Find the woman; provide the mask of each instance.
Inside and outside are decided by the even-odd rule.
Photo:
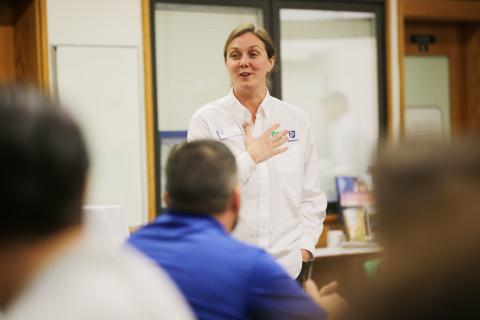
[[[251,24],[246,24],[233,29],[224,46],[224,59],[232,84],[232,89],[227,96],[203,106],[193,115],[189,125],[188,136],[189,141],[201,139],[217,139],[223,141],[236,156],[242,193],[242,203],[239,222],[233,236],[243,241],[262,247],[274,256],[293,278],[299,276],[303,262],[312,260],[318,238],[322,230],[325,215],[326,199],[319,186],[318,160],[311,133],[311,127],[307,114],[300,109],[270,96],[267,87],[267,78],[275,65],[275,51],[271,38],[265,30]]]

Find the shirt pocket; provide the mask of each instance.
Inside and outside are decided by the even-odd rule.
[[[287,201],[286,205],[290,207],[289,212],[295,213],[300,203],[302,190],[304,167],[304,158],[299,145],[289,144],[287,151],[276,156],[275,162],[276,168],[276,172],[273,173],[283,196]]]
[[[300,145],[297,143],[287,143],[288,150],[274,157],[277,170],[280,173],[298,174],[299,175],[303,174],[304,163],[303,158],[301,151]]]

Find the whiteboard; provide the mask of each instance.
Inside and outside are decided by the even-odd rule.
[[[73,114],[82,127],[90,153],[91,165],[86,197],[86,205],[120,205],[124,209],[127,225],[138,225],[146,221],[146,177],[144,165],[144,124],[142,95],[139,68],[139,54],[136,47],[76,46],[56,46],[54,56],[55,82],[54,86],[59,99]]]

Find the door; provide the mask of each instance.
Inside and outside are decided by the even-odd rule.
[[[480,131],[480,27],[479,23],[460,20],[456,22],[422,21],[418,17],[413,21],[405,21],[404,55],[405,121],[404,134],[406,138],[439,138],[446,141],[464,134]]]
[[[408,22],[405,27],[405,58],[404,62],[405,72],[405,133],[407,138],[437,139],[447,140],[461,132],[464,123],[466,94],[463,37],[463,31],[460,25],[455,24],[415,22]]]

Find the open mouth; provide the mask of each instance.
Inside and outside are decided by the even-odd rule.
[[[247,72],[244,72],[240,73],[240,76],[243,77],[247,77],[251,75],[253,73]]]

